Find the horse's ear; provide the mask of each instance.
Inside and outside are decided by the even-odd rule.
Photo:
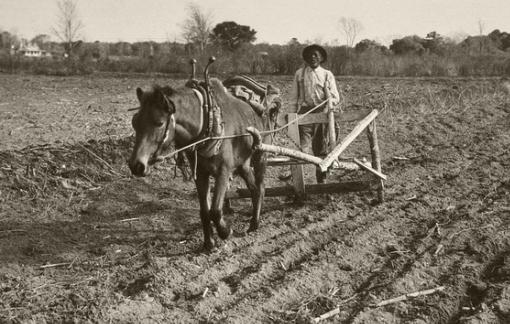
[[[159,87],[157,92],[161,97],[168,112],[172,114],[176,111],[174,102],[169,98],[172,94],[174,91],[171,87],[167,86],[164,87],[160,88]]]
[[[166,96],[167,95],[162,94],[163,99],[168,112],[171,114],[175,113],[176,111],[174,102]]]
[[[143,92],[143,91],[139,86],[136,90],[137,97],[140,102],[142,100]]]

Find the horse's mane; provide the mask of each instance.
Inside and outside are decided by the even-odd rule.
[[[144,99],[143,99],[147,104],[152,105],[160,103],[162,101],[160,101],[163,95],[168,96],[169,96],[173,95],[176,91],[176,90],[169,86],[161,86],[157,84],[154,84],[150,90],[145,92],[144,93]]]
[[[196,98],[194,94],[190,89],[185,87],[179,88],[173,88],[169,86],[161,86],[156,84],[152,86],[152,91],[148,93],[146,99],[149,103],[156,104],[161,103],[163,96],[170,97],[176,95],[179,97],[178,101],[180,107],[187,107],[196,104]]]
[[[161,93],[165,95],[169,96],[173,95],[176,91],[176,90],[169,86],[161,86],[157,84],[153,85],[152,89],[155,94],[157,93]]]

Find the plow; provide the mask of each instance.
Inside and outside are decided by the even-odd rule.
[[[288,135],[294,142],[299,143],[299,125],[323,123],[328,123],[330,143],[330,152],[324,157],[315,156],[295,149],[262,143],[260,131],[250,126],[247,130],[253,137],[253,149],[263,151],[277,156],[268,159],[268,166],[291,166],[291,185],[266,188],[265,195],[270,197],[295,195],[296,197],[303,198],[311,194],[335,193],[365,191],[377,191],[378,202],[384,202],[384,182],[388,177],[381,172],[381,158],[376,129],[376,118],[379,114],[378,110],[366,110],[348,113],[335,113],[330,109],[325,113],[315,113],[306,115],[299,115],[295,113],[290,113],[286,115],[287,120],[296,121],[288,125]],[[336,162],[342,168],[358,168],[368,172],[371,176],[369,180],[349,181],[333,183],[315,184],[306,184],[303,167],[306,163],[318,166],[324,173]],[[366,130],[371,157],[371,164],[365,163],[356,158],[342,160],[341,155],[358,136]],[[332,141],[335,137],[331,132],[335,127],[335,122],[342,123],[352,122],[357,121],[355,126],[347,136],[338,143]],[[229,190],[225,198],[229,199],[250,198],[250,192],[246,189]]]

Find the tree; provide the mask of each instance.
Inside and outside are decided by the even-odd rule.
[[[11,33],[7,31],[2,31],[0,34],[0,49],[6,49],[10,50],[13,46],[19,46],[20,42],[19,38],[15,33]]]
[[[355,42],[356,38],[363,29],[363,26],[361,22],[353,18],[345,17],[341,17],[339,21],[339,23],[346,40],[346,45],[349,47],[353,47],[353,46]]]
[[[208,43],[211,31],[212,21],[212,14],[209,12],[205,12],[196,4],[192,3],[188,5],[187,10],[188,16],[182,24],[182,35],[187,44],[193,43],[198,45],[200,52],[203,52]]]
[[[485,28],[485,23],[483,20],[479,19],[477,23],[479,34],[480,38],[482,38]],[[481,40],[479,43],[479,55],[481,55],[483,51],[483,43]]]
[[[394,53],[398,55],[413,54],[417,54],[422,55],[425,51],[423,44],[423,39],[416,35],[412,36],[407,36],[403,38],[399,39],[394,39],[391,44],[390,48]]]
[[[483,20],[479,19],[477,22],[478,32],[479,32],[479,36],[482,36],[484,32],[485,28],[485,22]]]
[[[133,52],[132,48],[132,44],[127,42],[124,42],[120,41],[122,42],[117,42],[109,45],[109,53],[110,55],[119,56],[131,56]]]
[[[244,25],[240,25],[235,22],[231,21],[226,21],[216,25],[213,30],[211,37],[215,42],[221,46],[225,47],[232,52],[239,48],[243,43],[250,43],[256,40],[255,33],[256,35],[256,31],[248,26]]]
[[[383,45],[382,45],[375,41],[374,40],[364,39],[355,45],[355,50],[357,53],[361,53],[369,51],[375,52],[378,51],[383,52],[387,51],[387,48]]]
[[[497,54],[500,50],[495,42],[488,36],[469,36],[463,41],[459,44],[459,48],[463,50],[466,54],[471,55],[477,54],[478,55],[488,55]]]
[[[510,48],[510,34],[506,32],[502,32],[498,29],[493,30],[488,36],[494,43],[499,49],[504,51],[508,48]]]
[[[81,30],[83,29],[83,25],[77,13],[77,4],[75,0],[58,0],[57,4],[58,8],[57,23],[53,28],[53,32],[64,44],[65,52],[69,57],[73,54],[73,49],[81,43],[75,40],[80,37]]]
[[[37,45],[40,49],[45,49],[45,44],[49,42],[50,40],[50,36],[45,34],[40,34],[36,36],[30,41],[30,42]]]

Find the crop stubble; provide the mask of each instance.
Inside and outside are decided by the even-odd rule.
[[[261,230],[245,235],[250,208],[249,201],[234,202],[234,214],[226,216],[234,227],[234,235],[211,254],[201,254],[201,232],[193,184],[185,182],[170,162],[158,167],[149,179],[131,179],[125,162],[132,142],[128,108],[136,106],[134,88],[157,83],[183,84],[183,80],[148,77],[91,76],[62,78],[0,75],[2,101],[0,107],[0,202],[0,321],[53,321],[87,320],[98,321],[251,322],[305,322],[326,312],[348,298],[337,316],[328,321],[364,323],[381,322],[438,322],[510,320],[509,172],[510,167],[509,100],[496,79],[408,79],[338,78],[345,110],[369,107],[383,111],[377,122],[384,172],[388,175],[386,203],[373,205],[374,193],[316,196],[299,205],[288,199],[266,199]],[[379,301],[441,285],[446,286],[446,291],[378,308],[370,306]],[[362,134],[345,155],[369,157],[366,138]],[[288,103],[290,78],[260,77],[264,81],[272,81],[284,91],[284,104]],[[267,186],[276,185],[279,168],[268,170]],[[331,182],[358,175],[334,171]],[[281,134],[276,140],[282,145],[293,145]],[[313,181],[312,170],[308,168],[307,181]],[[45,263],[56,266],[41,269]],[[347,134],[349,124],[340,133]]]

